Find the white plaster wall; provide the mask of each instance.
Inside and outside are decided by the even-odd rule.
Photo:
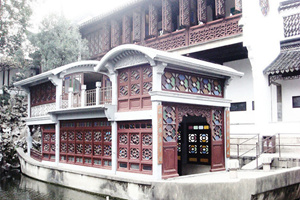
[[[253,124],[254,122],[254,112],[252,109],[252,101],[254,100],[253,87],[253,83],[252,70],[251,65],[249,59],[241,59],[243,60],[238,60],[224,63],[225,66],[228,66],[244,73],[244,76],[241,78],[234,78],[231,82],[230,80],[229,86],[227,86],[226,98],[232,100],[233,103],[238,102],[246,102],[247,107],[247,111],[235,111],[230,113],[230,120],[232,128],[234,128],[234,126],[242,125],[246,125]],[[240,134],[242,130],[243,132],[243,128],[235,130]]]
[[[295,79],[297,80],[285,80],[281,81],[282,89],[282,115],[283,113],[282,120],[284,122],[299,122],[300,124],[300,108],[293,108],[292,101],[292,97],[295,96],[300,96],[300,86],[299,88],[300,83],[300,79]]]

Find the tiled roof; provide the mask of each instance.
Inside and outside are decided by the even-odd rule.
[[[288,1],[284,1],[280,3],[280,5],[279,10],[281,11],[290,9],[299,7],[300,5],[300,0],[286,0]]]
[[[290,73],[298,71],[300,71],[300,40],[297,41],[281,45],[281,51],[277,58],[264,70],[264,73],[270,75],[282,74],[286,73]]]
[[[80,29],[84,28],[84,27],[93,23],[101,20],[105,18],[122,10],[130,7],[144,1],[148,1],[146,0],[127,0],[127,1],[119,5],[115,5],[117,6],[112,10],[110,10],[106,12],[102,13],[99,15],[91,19],[80,24]]]

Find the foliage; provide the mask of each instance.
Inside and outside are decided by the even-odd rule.
[[[30,15],[31,17],[32,11],[30,5],[31,0],[2,0],[0,8],[1,17],[0,24],[0,54],[3,54],[5,56],[14,56],[19,49],[20,51],[21,45],[25,38],[26,29],[29,23]]]
[[[27,116],[26,111],[27,106],[24,100],[24,97],[19,95],[10,95],[7,91],[7,89],[4,89],[4,94],[0,96],[1,101],[0,102],[0,122],[1,126],[0,127],[0,135],[1,133],[0,142],[1,146],[0,151],[0,163],[5,164],[9,163],[9,165],[15,165],[18,163],[18,159],[16,155],[15,146],[24,146],[26,141],[25,137],[26,133],[25,121],[22,119]]]
[[[64,17],[59,15],[51,14],[42,20],[40,28],[40,32],[37,34],[32,34],[29,38],[32,44],[36,47],[36,51],[32,55],[34,65],[38,65],[41,66],[43,71],[46,71],[73,62],[80,60],[80,59],[88,56],[88,52],[87,41],[81,38],[78,27],[73,24]]]

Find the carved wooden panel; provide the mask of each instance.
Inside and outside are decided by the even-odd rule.
[[[235,10],[236,10],[241,12],[242,10],[242,0],[235,0]]]
[[[88,42],[88,46],[89,50],[91,56],[97,55],[97,54],[101,53],[100,36],[100,30],[96,30],[98,31],[95,31],[86,35],[85,38],[86,38]]]
[[[111,23],[111,46],[112,48],[117,46],[120,45],[121,29],[119,21],[115,20],[112,20]]]
[[[31,107],[39,105],[52,103],[55,102],[56,98],[56,88],[50,81],[45,83],[30,87],[30,91],[31,101],[30,103]]]
[[[182,26],[186,27],[190,26],[190,0],[179,0],[179,22],[180,26]]]
[[[219,23],[212,23],[208,25],[203,25],[191,27],[190,31],[189,40],[189,45],[201,43],[203,42],[225,37],[242,33],[242,28],[238,26],[238,22],[241,16],[242,15],[235,15],[235,16],[227,18],[222,21],[219,21]]]
[[[165,32],[171,32],[172,30],[172,11],[171,4],[169,0],[163,0],[162,3],[162,30]]]
[[[81,120],[65,121],[61,121],[60,134],[60,162],[65,162],[65,163],[81,165],[90,166],[100,168],[111,168],[112,145],[111,124],[107,119],[90,119],[88,120]]]
[[[55,126],[53,125],[43,125],[42,127],[41,125],[42,135],[42,159],[44,160],[51,161],[55,161]]]
[[[175,33],[165,35],[165,37],[160,37],[157,39],[152,41],[148,41],[146,45],[148,47],[154,48],[155,49],[162,50],[167,51],[165,50],[175,49],[180,47],[187,46],[186,36],[186,32],[184,31],[176,31],[178,32],[173,32]]]
[[[103,25],[101,32],[101,40],[102,50],[105,51],[109,51],[110,49],[110,42],[111,38],[109,37],[111,37],[110,32],[110,26],[108,22],[104,22]]]
[[[153,156],[152,145],[153,138],[152,137],[152,125],[151,121],[128,121],[126,122],[118,122],[118,154],[117,156],[118,160],[117,169],[120,171],[127,171],[151,174],[152,170],[152,160]]]
[[[207,1],[205,0],[197,0],[198,20],[199,22],[206,23],[207,21]]]
[[[221,18],[225,17],[225,0],[215,0],[215,8],[216,16],[217,18]]]
[[[157,36],[158,32],[158,11],[156,7],[152,4],[150,4],[149,7],[149,35],[152,36]]]
[[[131,43],[131,29],[132,31],[131,21],[130,17],[128,15],[124,15],[122,19],[122,43],[125,44]]]
[[[142,23],[141,18],[141,13],[139,11],[135,11],[134,13],[133,11],[133,42],[139,42],[141,39],[141,27]]]
[[[152,104],[151,103],[149,92],[152,91],[152,68],[146,65],[147,66],[141,66],[123,69],[119,71],[118,84],[119,91],[118,92],[118,110],[121,111],[136,110],[151,109]]]

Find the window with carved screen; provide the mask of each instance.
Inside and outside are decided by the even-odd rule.
[[[43,160],[52,161],[54,162],[55,160],[55,126],[53,125],[43,125],[45,126],[41,126],[42,136],[42,158]]]
[[[31,101],[30,104],[31,106],[35,106],[43,104],[51,103],[55,102],[56,98],[56,88],[50,81],[45,83],[30,87],[30,97]]]
[[[124,122],[118,123],[118,170],[123,171],[128,171],[133,172],[144,173],[148,174],[152,173],[152,158],[153,154],[152,149],[152,125],[151,121],[141,121],[139,122]]]
[[[223,83],[224,81],[220,79],[198,75],[191,74],[184,72],[169,71],[165,71],[162,77],[162,89],[165,90],[175,91],[180,92],[197,94],[202,95],[221,97],[223,97]]]
[[[60,140],[60,161],[68,163],[95,167],[106,168],[111,168],[111,158],[112,152],[111,143],[112,139],[111,132],[111,123],[104,119],[95,119],[91,120],[61,121]]]
[[[152,70],[151,66],[141,66],[128,68],[119,70],[118,74],[118,110],[122,111],[123,110],[130,110],[151,109],[152,104],[149,93],[152,89]]]

